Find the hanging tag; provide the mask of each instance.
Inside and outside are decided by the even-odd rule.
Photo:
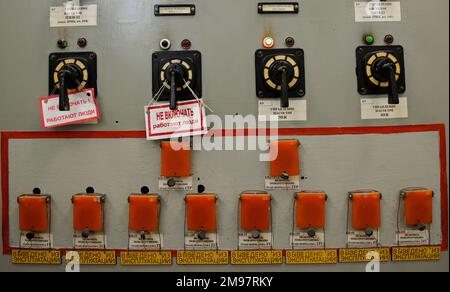
[[[175,110],[170,110],[169,103],[160,103],[145,107],[146,134],[147,140],[158,140],[181,137],[202,135],[207,133],[205,110],[202,102],[198,100],[190,101],[178,102],[178,108]]]
[[[74,124],[79,124],[87,122],[95,122],[100,119],[100,115],[97,102],[95,98],[93,89],[89,89],[71,94],[69,94],[70,111],[59,111],[59,95],[54,95],[47,97],[43,97],[39,98],[41,119],[43,128],[51,128]]]

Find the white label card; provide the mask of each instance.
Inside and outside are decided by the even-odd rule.
[[[357,230],[359,231],[350,231],[348,234],[347,239],[347,243],[349,248],[367,248],[378,247],[379,239],[379,232],[378,230],[374,230],[372,236],[366,236],[365,231],[361,231]]]
[[[79,124],[89,122],[95,122],[100,119],[100,115],[97,102],[95,98],[93,88],[75,93],[69,94],[70,111],[59,111],[59,95],[55,95],[47,97],[42,97],[39,99],[42,127],[47,128],[51,128],[74,124]]]
[[[188,250],[216,250],[218,247],[218,238],[217,233],[211,232],[209,232],[205,233],[205,237],[204,239],[200,239],[197,232],[187,232],[185,235],[185,249]]]
[[[73,236],[74,244],[74,248],[77,249],[105,249],[106,247],[106,235],[102,232],[92,232],[87,238],[83,238],[82,233],[83,232],[75,231]]]
[[[24,249],[48,249],[52,248],[53,244],[53,235],[48,233],[34,233],[34,235],[33,239],[29,240],[26,236],[29,232],[21,232],[20,235],[20,247]]]
[[[253,237],[251,232],[239,232],[239,248],[242,249],[252,250],[267,249],[272,249],[272,233],[270,232],[262,232],[259,234],[259,238],[255,238]]]
[[[300,187],[300,177],[298,176],[291,176],[287,179],[284,179],[280,177],[276,177],[266,176],[265,179],[265,189],[268,190],[298,190]]]
[[[163,239],[162,234],[155,232],[149,233],[145,233],[143,238],[140,233],[136,232],[130,232],[129,235],[129,249],[132,250],[158,250],[162,249],[163,243]]]
[[[428,245],[430,244],[429,239],[429,231],[427,230],[407,230],[403,231],[400,231],[397,235],[397,241],[400,247],[401,246],[417,246]]]
[[[97,26],[97,5],[95,4],[83,6],[75,6],[69,2],[66,5],[57,7],[50,7],[50,27],[64,27],[87,26]]]
[[[193,189],[193,178],[194,177],[191,176],[187,177],[178,177],[174,178],[162,177],[159,178],[159,190],[162,191],[189,191]],[[172,187],[168,185],[168,183],[171,178],[175,181],[175,185]]]
[[[145,116],[147,140],[157,140],[189,136],[196,136],[208,133],[207,129],[205,111],[202,101],[193,100],[191,101],[178,102],[176,110],[170,110],[169,103],[157,103],[156,105],[146,106],[145,109]]]
[[[325,235],[323,231],[317,231],[314,237],[310,237],[306,231],[297,231],[295,232],[290,234],[291,239],[290,237],[291,246],[295,249],[321,249],[325,247]]]
[[[289,108],[281,108],[281,99],[265,99],[263,100],[259,100],[259,112],[260,120],[270,120],[270,116],[274,116],[278,117],[278,121],[307,121],[307,101],[304,99],[289,99]]]
[[[387,119],[391,119],[408,118],[408,108],[407,97],[399,97],[400,103],[396,105],[388,103],[388,98],[365,98],[361,99],[361,118],[364,120]]]
[[[378,0],[372,0],[374,1],[358,2],[354,2],[355,12],[355,22],[400,22],[402,19],[401,10],[401,6],[399,1],[388,1],[382,2]]]

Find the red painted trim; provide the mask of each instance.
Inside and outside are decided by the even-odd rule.
[[[441,170],[440,174],[441,178],[440,177],[441,183],[441,219],[442,237],[443,235],[442,242],[442,250],[448,250],[448,203],[449,205],[448,198],[448,187],[447,164],[447,155],[446,136],[446,132],[445,125],[441,125],[439,130],[440,138],[440,166]]]
[[[324,128],[284,128],[278,130],[278,136],[302,136],[325,135],[353,135],[376,134],[393,134],[419,132],[438,132],[440,140],[440,156],[441,204],[442,250],[448,250],[448,198],[447,165],[446,128],[444,124],[434,124],[430,125],[393,126],[371,127],[346,127]],[[123,139],[128,138],[145,139],[146,135],[145,131],[105,131],[57,132],[1,132],[1,153],[2,159],[1,164],[2,182],[2,216],[3,254],[11,254],[11,249],[9,243],[9,160],[8,153],[10,139]],[[270,130],[266,129],[261,130],[251,129],[235,130],[212,130],[206,136],[256,136],[270,134]],[[176,256],[176,249],[171,255]],[[117,249],[117,253],[123,250]]]

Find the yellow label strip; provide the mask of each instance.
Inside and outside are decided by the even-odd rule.
[[[339,249],[339,263],[352,263],[369,262],[373,260],[378,260],[381,262],[385,262],[389,261],[390,255],[390,248],[364,248],[360,249]]]
[[[231,264],[234,265],[274,265],[283,263],[283,256],[281,250],[243,250],[239,251],[231,251]]]
[[[228,265],[229,263],[228,251],[196,251],[178,250],[177,253],[177,264],[180,265]]]
[[[311,264],[336,264],[338,260],[338,253],[337,249],[327,249],[323,250],[286,250],[286,256],[285,260],[286,264],[290,265]]]
[[[421,247],[392,247],[392,261],[433,261],[440,260],[441,256],[441,246],[423,246]]]
[[[107,251],[79,250],[75,250],[77,251],[72,251],[78,253],[79,257],[79,261],[80,265],[116,265],[117,260],[115,251]],[[66,263],[69,259],[66,259]]]
[[[12,264],[28,264],[32,265],[33,264],[40,265],[44,264],[51,265],[59,265],[62,263],[61,256],[61,252],[56,250],[32,250],[16,249],[12,249],[11,260]]]
[[[170,251],[122,251],[120,254],[120,264],[125,266],[136,265],[134,266],[147,265],[172,265],[172,255]]]

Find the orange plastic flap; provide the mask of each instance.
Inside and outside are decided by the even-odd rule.
[[[325,211],[326,193],[308,193],[304,192],[296,194],[296,226],[303,229],[310,228],[325,228]]]
[[[156,195],[139,195],[133,194],[129,196],[129,231],[136,231],[155,232],[159,230],[159,224],[158,220],[159,210],[159,197]]]
[[[161,144],[162,151],[161,156],[161,175],[165,177],[186,177],[191,175],[190,170],[190,144],[187,142],[183,143],[171,141],[162,141]]]
[[[74,195],[72,199],[73,203],[73,224],[74,230],[79,231],[83,231],[87,230],[93,232],[98,232],[103,230],[103,210],[102,195],[95,195],[89,194],[87,195]]]
[[[433,191],[424,189],[422,190],[412,190],[404,192],[405,196],[405,208],[406,224],[408,225],[431,224],[433,219],[433,211],[432,207]]]
[[[285,173],[291,176],[296,176],[300,175],[300,164],[299,157],[298,148],[300,144],[298,140],[281,140],[277,141],[272,141],[270,144],[270,156],[271,160],[270,165],[270,175],[273,177],[278,177]]]
[[[367,228],[371,228],[375,229],[381,227],[381,193],[377,192],[360,193],[354,192],[356,193],[352,193],[352,228],[358,230],[362,230]]]
[[[187,224],[187,229],[191,231],[199,231],[212,232],[216,231],[217,227],[216,220],[216,198],[217,198],[215,194],[191,194],[186,196],[186,200]]]
[[[49,225],[48,221],[49,211],[49,202],[50,204],[49,196],[33,195],[25,195],[18,198],[19,208],[19,227],[21,231],[31,231],[40,233],[44,233],[49,231]]]
[[[242,230],[249,231],[255,230],[262,231],[269,231],[271,222],[271,194],[241,194],[240,199],[240,227]]]

